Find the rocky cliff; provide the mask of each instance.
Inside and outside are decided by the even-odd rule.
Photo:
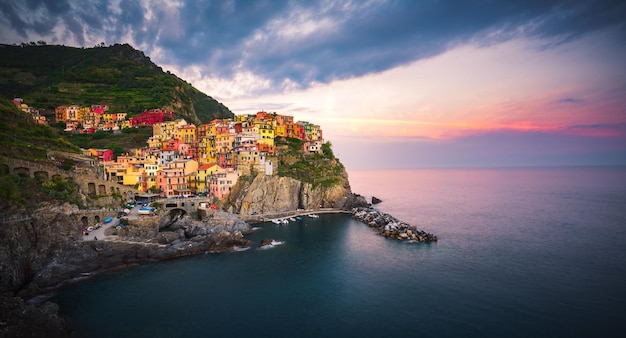
[[[65,210],[67,205],[56,205],[46,202],[31,210],[13,206],[12,213],[25,216],[24,219],[0,223],[0,337],[32,336],[61,337],[70,336],[71,332],[65,320],[57,315],[58,306],[48,302],[36,306],[23,301],[75,278],[83,278],[93,272],[115,267],[130,266],[142,261],[166,259],[202,253],[228,250],[234,247],[243,247],[252,245],[242,235],[250,230],[249,225],[232,215],[222,212],[212,212],[199,219],[192,219],[189,215],[168,221],[169,227],[175,231],[158,232],[158,224],[148,227],[140,222],[128,223],[122,234],[117,234],[123,241],[83,241],[80,229],[82,225],[71,218]],[[142,231],[149,227],[151,231]]]
[[[351,192],[347,174],[344,170],[340,180],[335,184],[328,186],[316,185],[288,177],[259,174],[251,180],[240,180],[233,188],[229,195],[223,202],[223,208],[230,212],[234,212],[244,215],[271,214],[302,209],[335,208],[350,210],[352,207],[368,205],[365,199]]]

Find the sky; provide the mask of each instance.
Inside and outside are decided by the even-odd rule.
[[[95,0],[0,0],[0,42],[8,44],[42,40],[50,44],[90,47],[100,44],[127,43],[141,50],[155,62],[229,107],[236,115],[268,110],[320,125],[335,153],[348,169],[450,167],[626,165],[626,1],[557,1],[543,0],[455,1],[435,0],[289,1]]]

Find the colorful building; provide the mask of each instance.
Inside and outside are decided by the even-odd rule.
[[[205,193],[210,194],[210,186],[211,176],[216,175],[217,171],[224,169],[213,163],[211,164],[203,164],[198,167],[196,179],[197,184],[196,191],[199,193]]]
[[[184,173],[184,169],[163,169],[157,172],[157,186],[160,192],[160,195],[166,197],[170,197],[178,195],[178,192],[187,190],[187,184],[186,177]]]
[[[174,120],[174,113],[165,110],[155,109],[142,112],[139,116],[131,118],[130,121],[131,126],[151,126],[155,124]]]
[[[211,176],[210,185],[210,194],[218,198],[222,198],[230,193],[232,186],[236,184],[241,172],[231,169],[222,169],[217,171],[215,175]]]

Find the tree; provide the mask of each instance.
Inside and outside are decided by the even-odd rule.
[[[73,159],[69,158],[65,158],[62,165],[62,169],[67,170],[71,170],[75,163]]]
[[[322,144],[322,149],[323,153],[327,158],[332,159],[334,158],[334,154],[332,150],[332,145],[330,141],[328,141]]]

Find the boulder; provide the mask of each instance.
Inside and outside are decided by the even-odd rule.
[[[401,221],[390,215],[371,208],[361,207],[352,208],[352,214],[354,218],[364,223],[373,228],[381,235],[387,238],[395,238],[399,240],[410,240],[424,242],[432,242],[437,241],[437,237],[433,234],[429,234],[413,226]]]
[[[382,200],[374,196],[372,196],[372,202],[371,202],[373,205],[378,204],[382,202]]]
[[[263,239],[262,241],[261,239],[260,245],[261,247],[266,246],[272,245],[273,239]]]

